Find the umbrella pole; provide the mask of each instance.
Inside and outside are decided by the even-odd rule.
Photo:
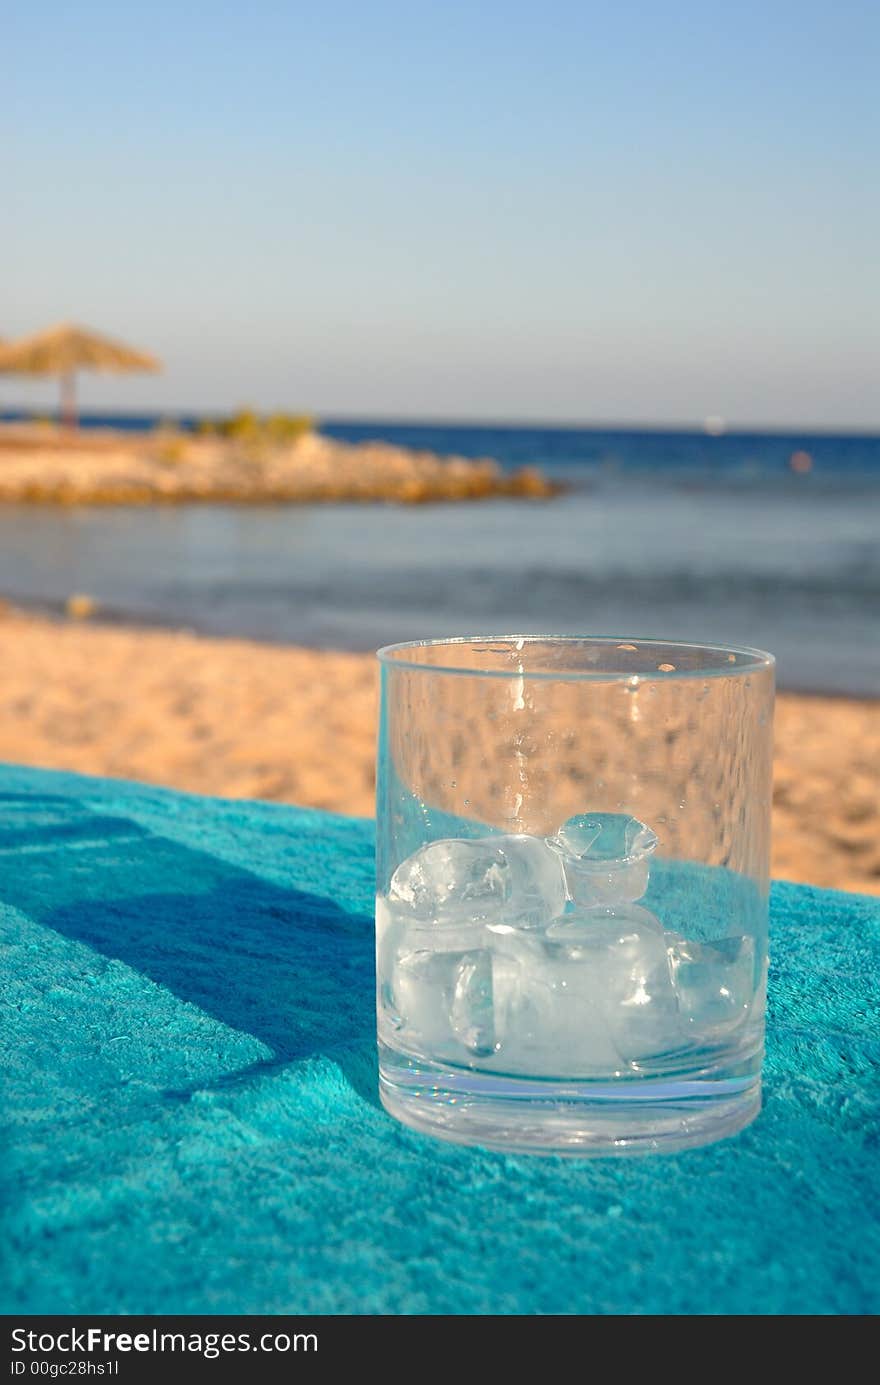
[[[77,422],[75,372],[71,371],[61,376],[61,414],[63,427],[73,430],[77,428]]]

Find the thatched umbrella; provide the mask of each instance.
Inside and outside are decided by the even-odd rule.
[[[75,374],[79,369],[119,373],[161,370],[161,363],[153,356],[69,323],[63,323],[36,334],[0,346],[0,373],[17,373],[33,375],[59,375],[61,383],[61,411],[63,420],[69,427],[75,427],[77,422],[75,383]]]

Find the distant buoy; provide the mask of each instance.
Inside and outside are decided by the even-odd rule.
[[[810,453],[804,450],[796,450],[791,455],[789,459],[789,467],[792,472],[803,474],[810,472],[813,466],[813,459]]]
[[[704,432],[711,436],[720,436],[726,432],[726,424],[725,419],[721,416],[716,415],[706,416],[704,423]]]
[[[66,612],[72,619],[87,619],[95,613],[97,605],[96,601],[89,595],[81,593],[73,593],[66,600]]]

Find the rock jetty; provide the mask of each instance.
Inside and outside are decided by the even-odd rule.
[[[495,460],[446,457],[378,442],[347,444],[312,431],[283,445],[250,445],[234,439],[161,430],[135,437],[116,432],[94,430],[67,434],[46,426],[0,427],[0,502],[85,506],[140,505],[160,503],[254,503],[387,502],[404,504],[481,499],[502,496],[543,500],[559,489],[536,468],[526,467],[506,474]]]

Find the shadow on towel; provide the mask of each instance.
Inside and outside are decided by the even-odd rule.
[[[346,912],[329,898],[273,884],[218,857],[150,832],[129,818],[100,815],[70,797],[0,795],[4,826],[0,833],[0,898],[45,926],[119,960],[238,1031],[245,1031],[270,1048],[275,1058],[227,1077],[226,1082],[240,1082],[290,1062],[323,1054],[335,1061],[361,1096],[377,1105],[373,927],[369,916]]]

